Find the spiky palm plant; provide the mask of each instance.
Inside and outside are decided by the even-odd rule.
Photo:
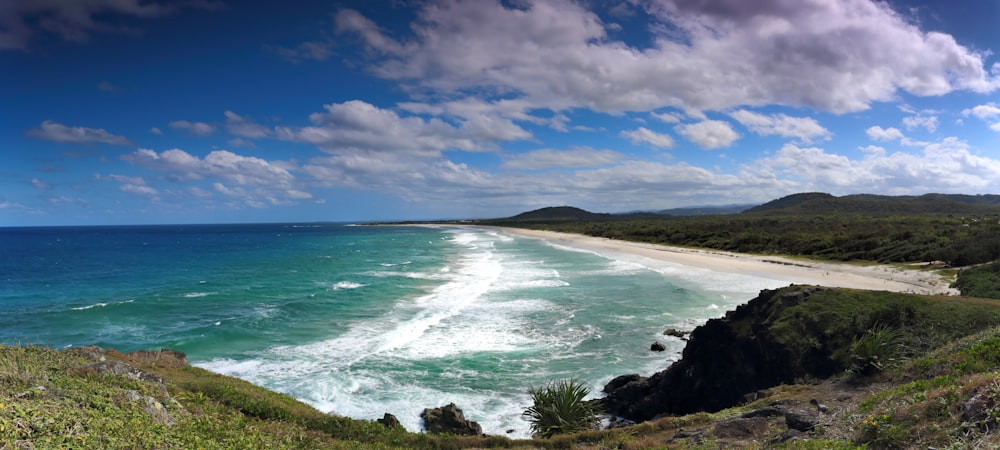
[[[530,422],[533,434],[547,438],[557,434],[563,434],[595,429],[600,425],[599,407],[592,402],[583,399],[589,394],[589,389],[576,380],[562,380],[553,382],[541,388],[530,388],[529,392],[533,400],[533,405],[524,411],[522,416]]]

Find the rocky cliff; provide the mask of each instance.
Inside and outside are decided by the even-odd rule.
[[[752,397],[756,391],[779,385],[827,378],[847,371],[855,360],[851,348],[855,340],[874,327],[888,327],[899,330],[897,346],[908,351],[918,351],[968,333],[970,323],[978,330],[995,322],[993,315],[962,312],[961,326],[952,326],[941,319],[953,314],[948,298],[934,300],[916,295],[796,286],[777,290],[764,290],[753,300],[720,318],[710,320],[692,333],[680,360],[666,369],[647,378],[636,374],[615,378],[603,389],[608,395],[602,400],[605,412],[636,421],[643,421],[664,415],[678,415],[701,411],[713,412],[739,404]]]

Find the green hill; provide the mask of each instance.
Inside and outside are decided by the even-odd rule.
[[[802,193],[786,196],[746,210],[744,214],[857,214],[880,215],[941,214],[983,214],[1000,212],[1000,195],[927,194],[919,196],[888,196],[865,194],[860,194],[837,197],[824,193]]]
[[[593,213],[579,208],[567,206],[561,206],[559,207],[547,207],[519,214],[504,220],[517,221],[582,221],[605,220],[612,218],[612,214],[605,214]]]

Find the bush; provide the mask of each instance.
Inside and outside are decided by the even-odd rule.
[[[595,404],[584,399],[590,391],[579,382],[574,380],[564,380],[550,383],[542,389],[530,388],[529,392],[533,399],[533,404],[521,415],[531,423],[531,429],[534,434],[547,438],[557,434],[573,433],[597,428],[601,422],[598,417],[599,409]]]
[[[870,375],[884,370],[894,359],[898,353],[900,342],[900,332],[886,325],[876,325],[854,341],[851,350],[853,359],[852,372],[864,375]]]

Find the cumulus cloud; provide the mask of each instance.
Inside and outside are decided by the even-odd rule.
[[[491,142],[524,139],[530,137],[528,133],[510,121],[496,115],[482,114],[469,114],[459,127],[438,118],[425,119],[418,116],[401,116],[395,111],[380,108],[362,101],[355,100],[342,103],[334,103],[323,106],[325,111],[311,114],[309,118],[313,125],[304,127],[276,127],[276,136],[281,139],[312,144],[327,152],[333,153],[352,152],[402,153],[427,157],[433,157],[446,150],[482,151],[492,149]]]
[[[728,122],[716,120],[706,120],[701,122],[690,124],[679,125],[675,128],[677,132],[704,149],[715,149],[731,146],[741,136],[734,131]]]
[[[814,119],[806,117],[792,117],[782,114],[765,115],[742,109],[729,114],[732,118],[751,131],[761,136],[776,135],[796,139],[802,142],[810,143],[816,138],[827,140],[831,139],[832,133],[822,126]]]
[[[891,101],[901,92],[919,96],[938,96],[957,90],[993,92],[1000,82],[984,65],[985,54],[958,44],[952,36],[938,32],[926,32],[892,9],[889,3],[864,0],[705,2],[682,0],[650,0],[638,11],[654,22],[647,36],[653,45],[642,49],[610,38],[607,31],[613,28],[583,4],[564,0],[522,2],[511,8],[497,1],[471,2],[444,0],[425,4],[412,24],[413,38],[399,41],[354,10],[342,10],[336,22],[338,32],[358,35],[376,57],[370,70],[381,76],[435,92],[491,90],[514,93],[539,108],[558,110],[579,107],[608,112],[649,111],[664,107],[698,111],[718,111],[736,107],[775,104],[810,107],[836,113],[865,110],[874,102]]]
[[[879,126],[872,126],[866,130],[866,133],[870,139],[877,141],[890,141],[899,140],[902,145],[906,146],[917,147],[929,145],[929,143],[912,139],[904,135],[899,129],[892,127],[884,129]]]
[[[212,125],[204,122],[193,122],[185,120],[170,121],[169,126],[175,129],[184,130],[199,136],[206,136],[214,133],[215,129]]]
[[[619,135],[630,140],[634,145],[638,145],[642,143],[647,143],[658,148],[670,148],[674,147],[675,143],[672,137],[666,134],[658,133],[643,127],[641,127],[635,130],[623,131]]]
[[[132,145],[132,142],[122,136],[112,134],[103,129],[99,129],[83,127],[71,127],[52,120],[47,120],[42,122],[39,128],[34,129],[30,129],[25,133],[30,136],[60,143],[102,143],[114,145]]]
[[[67,41],[82,43],[87,41],[93,32],[125,31],[129,28],[116,25],[116,20],[109,20],[115,16],[139,18],[151,18],[162,17],[173,13],[186,6],[207,9],[218,9],[224,5],[219,1],[199,0],[184,2],[161,2],[137,0],[90,0],[65,2],[53,1],[10,1],[0,2],[0,50],[25,50],[31,40],[41,35],[48,34],[56,35]]]
[[[763,165],[780,172],[787,178],[801,181],[801,190],[818,190],[843,193],[880,192],[891,194],[920,194],[928,192],[968,192],[973,189],[981,192],[994,191],[1000,187],[1000,181],[996,177],[996,173],[1000,173],[1000,160],[979,156],[972,153],[967,143],[951,136],[938,142],[927,144],[918,154],[903,152],[887,153],[884,149],[877,147],[866,152],[865,157],[859,160],[852,160],[842,155],[833,154],[819,148],[803,148],[788,143],[774,156],[758,162]]]
[[[620,153],[610,150],[599,150],[588,147],[579,147],[568,150],[541,149],[519,154],[512,155],[507,157],[501,167],[506,169],[521,170],[539,170],[559,168],[600,167],[620,160],[625,156]]]
[[[879,126],[872,126],[866,130],[866,133],[870,139],[877,141],[890,141],[904,138],[904,136],[900,130],[892,127],[885,129]]]
[[[979,105],[972,108],[963,110],[963,116],[971,116],[986,122],[992,122],[989,126],[994,131],[1000,132],[1000,108],[994,103],[989,103],[987,104]]]
[[[176,182],[188,182],[202,180],[211,184],[214,191],[224,194],[234,200],[233,206],[263,207],[269,205],[285,204],[303,199],[311,198],[312,194],[307,191],[304,184],[291,171],[293,166],[289,163],[239,155],[227,150],[214,150],[202,158],[179,149],[172,149],[160,152],[148,149],[139,149],[121,158],[134,165],[165,173],[167,179]],[[187,191],[191,195],[197,197],[208,197],[209,191],[192,185]]]

